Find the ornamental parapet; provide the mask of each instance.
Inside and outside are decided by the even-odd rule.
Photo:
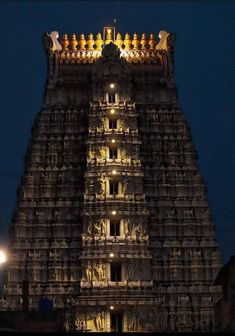
[[[83,245],[88,251],[89,249],[93,251],[94,245],[94,241],[98,245],[100,249],[104,248],[106,253],[107,249],[107,245],[111,245],[111,249],[116,245],[114,244],[121,245],[122,252],[128,253],[127,254],[126,258],[131,258],[132,256],[132,251],[128,251],[128,248],[133,248],[133,245],[136,246],[136,242],[138,238],[138,246],[141,250],[142,247],[146,248],[146,245],[149,245],[149,236],[145,234],[146,235],[139,236],[135,235],[111,236],[90,236],[86,234],[82,234]],[[127,250],[127,252],[124,251],[124,245]]]
[[[129,305],[136,306],[134,305],[143,306],[150,306],[155,305],[156,307],[160,304],[161,300],[161,299],[154,296],[149,293],[149,295],[144,297],[140,297],[138,294],[138,297],[133,297],[132,292],[128,292],[126,291],[123,296],[119,297],[114,297],[110,302],[110,297],[107,292],[103,295],[99,295],[98,299],[95,304],[104,307],[105,305],[110,306],[111,301],[113,303],[112,304],[116,306]],[[78,306],[86,306],[84,307],[90,306],[94,306],[94,295],[93,295],[89,297],[85,294],[85,296],[82,292],[80,297],[76,299],[72,299],[71,305],[72,304]]]
[[[138,168],[135,166],[118,165],[118,169],[117,166],[114,162],[113,166],[109,165],[109,167],[106,166],[102,167],[102,172],[103,176],[110,175],[112,176],[112,171],[115,170],[116,172],[116,176],[119,177],[133,176],[138,177],[143,177],[143,173],[138,165]],[[100,174],[100,170],[98,167],[94,167],[89,171],[85,172],[84,175],[86,177],[97,177],[98,173]]]
[[[121,246],[117,244],[118,245],[106,245],[106,250],[98,249],[99,246],[96,247],[96,251],[94,253],[94,247],[92,251],[91,249],[83,250],[81,255],[80,258],[82,260],[88,260],[102,259],[109,260],[110,258],[110,253],[113,253],[115,258],[127,260],[127,259],[136,260],[143,260],[152,259],[152,257],[149,252],[144,250],[147,244],[143,245],[142,243],[140,248],[138,248],[139,253],[137,256],[136,251],[131,252],[126,249],[125,246],[121,245]],[[140,242],[143,241],[143,236],[140,241]],[[146,235],[144,238],[148,239]],[[86,247],[85,245],[84,248]]]
[[[115,37],[115,33],[109,34],[105,29],[102,39],[100,32],[96,36],[95,41],[91,32],[86,39],[85,34],[81,34],[78,40],[76,34],[72,34],[70,40],[68,39],[68,35],[64,34],[60,45],[55,49],[59,50],[60,56],[60,62],[70,63],[91,63],[101,57],[104,46],[108,44],[113,43],[120,52],[120,56],[127,60],[128,62],[139,63],[148,61],[153,63],[160,62],[158,55],[159,50],[163,50],[167,51],[167,39],[170,34],[162,30],[159,34],[159,38],[157,41],[152,33],[148,38],[144,32],[139,41],[138,36],[135,32],[132,38],[127,32],[123,40],[119,32]],[[55,40],[55,35],[48,35]]]
[[[95,51],[82,51],[76,50],[78,51],[62,51],[60,54],[59,64],[89,64],[94,62],[97,60],[102,56],[102,52],[94,50]],[[120,56],[125,59],[128,63],[148,63],[161,65],[162,62],[159,53],[159,51],[137,50],[120,50]]]
[[[91,115],[96,114],[98,113],[100,116],[100,110],[103,110],[105,113],[107,109],[110,109],[109,103],[105,100],[98,100],[96,101],[91,101],[90,103],[90,107],[94,110],[91,112],[90,110],[89,114]],[[117,104],[119,113],[123,113],[122,112],[127,109],[130,110],[130,109],[134,111],[127,111],[132,114],[129,115],[136,115],[136,113],[135,109],[136,103],[133,101],[125,100],[118,100]],[[96,110],[98,111],[95,111]]]
[[[92,145],[94,144],[94,140],[97,144],[102,144],[106,141],[110,141],[114,138],[112,137],[115,136],[115,141],[118,143],[124,142],[128,144],[136,144],[138,145],[142,143],[139,139],[138,134],[138,130],[135,131],[137,132],[133,132],[129,133],[129,128],[125,128],[125,132],[121,131],[115,130],[115,132],[108,130],[108,131],[95,128],[97,129],[90,129],[89,132],[89,141],[88,139],[86,143]]]
[[[129,194],[125,195],[121,194],[114,195],[116,194],[108,195],[101,195],[97,194],[95,198],[98,200],[107,202],[115,200],[121,200],[127,202],[136,202],[136,203],[145,201],[145,195],[141,194]],[[89,197],[88,199],[86,195],[84,198],[85,201],[89,201]],[[91,201],[93,202],[93,197]]]
[[[121,201],[119,202],[117,201],[99,203],[92,203],[86,204],[86,205],[83,210],[81,215],[86,217],[105,217],[109,214],[116,217],[117,218],[120,216],[148,216],[149,212],[143,203],[144,202],[135,202],[127,204],[126,203],[126,202]]]
[[[176,36],[165,31],[160,31],[157,40],[152,32],[148,37],[145,33],[142,33],[140,38],[135,32],[132,37],[131,35],[127,33],[123,36],[118,32],[116,35],[116,27],[105,27],[103,31],[103,37],[99,32],[95,37],[91,32],[87,37],[82,33],[78,37],[73,33],[70,38],[65,33],[59,42],[59,34],[56,30],[49,34],[44,32],[43,39],[43,46],[46,53],[57,52],[59,56],[59,61],[61,64],[92,63],[99,59],[102,55],[106,45],[113,44],[117,52],[115,56],[119,56],[130,63],[157,63],[161,64],[163,60],[161,57],[162,53],[170,53]]]
[[[144,281],[140,280],[136,281],[130,281],[126,280],[121,282],[114,282],[110,281],[106,280],[108,281],[94,281],[90,282],[86,281],[81,281],[81,288],[85,288],[100,289],[102,288],[102,293],[104,289],[109,290],[114,290],[129,289],[139,289],[148,288],[152,289],[153,284],[153,280],[148,281]]]

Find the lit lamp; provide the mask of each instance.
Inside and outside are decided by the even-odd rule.
[[[112,170],[112,175],[116,175],[117,173],[117,171],[116,170]]]
[[[109,255],[112,259],[114,257],[114,253],[110,253]]]
[[[113,310],[114,308],[114,306],[110,306],[110,310]]]
[[[111,114],[115,114],[115,110],[113,109],[111,109],[110,112]]]
[[[111,89],[114,89],[115,88],[115,84],[113,83],[112,83],[109,85]]]
[[[117,141],[114,139],[112,139],[111,142],[114,143]]]
[[[0,264],[2,264],[6,262],[7,260],[6,253],[2,250],[0,250]]]
[[[5,264],[7,260],[7,257],[6,253],[2,250],[0,250],[0,277],[2,277],[4,270],[5,266],[4,268],[4,264]],[[0,285],[0,291],[2,291],[2,282]]]
[[[114,209],[111,213],[112,215],[116,215],[116,211]]]

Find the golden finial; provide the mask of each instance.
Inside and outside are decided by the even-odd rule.
[[[115,43],[119,49],[121,49],[123,44],[123,41],[120,33],[117,33]]]
[[[150,49],[150,50],[154,50],[155,44],[156,46],[156,41],[154,37],[154,33],[153,35],[151,32],[149,41]]]
[[[64,34],[62,40],[61,41],[62,49],[64,50],[68,50],[69,43],[68,36],[67,34]]]
[[[106,38],[105,43],[106,45],[112,42],[112,31],[109,27],[106,31]]]
[[[71,50],[76,50],[77,48],[76,47],[78,43],[77,42],[76,35],[73,33],[71,36],[70,42]]]
[[[146,49],[147,41],[145,32],[144,34],[143,32],[140,43],[141,44],[141,48],[144,49]]]
[[[80,48],[80,50],[85,50],[86,49],[85,44],[86,46],[86,42],[83,32],[80,36],[80,40],[79,38],[78,44]]]
[[[128,33],[126,33],[124,41],[125,49],[126,50],[130,50],[131,45],[131,41],[130,36]]]
[[[93,38],[93,34],[91,32],[88,36],[87,44],[88,50],[94,50],[94,42],[95,42]]]
[[[96,37],[95,43],[96,45],[96,50],[100,51],[101,50],[102,50],[103,41],[102,38],[101,33],[98,33]]]
[[[138,35],[135,33],[134,33],[132,42],[133,46],[134,51],[135,50],[139,48],[139,44]]]

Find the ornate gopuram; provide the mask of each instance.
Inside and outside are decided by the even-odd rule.
[[[211,213],[206,196],[206,187],[197,164],[197,157],[188,126],[180,110],[174,76],[174,35],[161,30],[157,41],[153,34],[140,36],[125,34],[124,38],[111,27],[106,27],[103,34],[85,36],[72,34],[70,38],[65,34],[59,42],[58,32],[44,33],[43,43],[48,62],[48,74],[43,105],[34,122],[31,137],[25,158],[25,167],[18,193],[17,205],[12,217],[10,255],[6,271],[6,280],[1,304],[4,309],[19,310],[37,310],[42,298],[52,300],[54,309],[64,309],[65,331],[109,332],[174,331],[214,331],[215,325],[213,307],[220,297],[221,288],[212,284],[222,264]]]

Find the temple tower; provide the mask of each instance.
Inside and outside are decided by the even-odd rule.
[[[69,40],[66,33],[59,43],[57,31],[43,36],[43,44],[48,60],[48,75],[43,106],[34,123],[31,138],[25,159],[25,168],[18,194],[18,201],[11,224],[11,254],[6,273],[5,298],[2,303],[6,309],[36,309],[42,296],[52,300],[55,308],[65,308],[65,330],[102,331],[214,331],[213,306],[220,296],[220,287],[213,286],[213,282],[221,266],[221,257],[215,237],[214,226],[206,197],[206,188],[197,164],[197,159],[189,128],[180,110],[174,78],[174,35],[161,30],[157,41],[153,34],[137,36],[115,34],[114,27],[106,27],[102,38],[101,34],[77,37],[74,33]]]

